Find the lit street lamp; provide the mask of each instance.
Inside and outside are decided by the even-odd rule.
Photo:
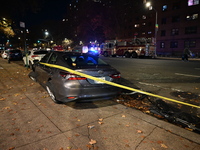
[[[155,51],[155,58],[157,56],[156,51],[157,46],[156,48],[157,44],[157,33],[158,29],[157,16],[157,10],[152,6],[150,2],[147,2],[146,5],[147,8],[148,6],[149,10],[154,10],[156,14],[155,19],[155,35],[154,39]]]
[[[48,37],[49,33],[48,31],[45,31],[45,36]]]
[[[50,46],[50,42],[52,45],[53,41],[53,38],[51,34],[49,34],[49,33],[46,29],[44,33],[45,34],[45,38],[43,39],[46,39],[48,43],[48,46]],[[51,36],[51,40],[47,38],[49,37]]]

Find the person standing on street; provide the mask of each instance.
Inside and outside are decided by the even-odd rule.
[[[184,61],[188,61],[188,55],[190,55],[190,51],[188,47],[186,47],[183,52],[182,60]]]

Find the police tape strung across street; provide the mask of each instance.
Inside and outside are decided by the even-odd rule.
[[[163,96],[157,95],[147,92],[136,89],[122,85],[108,81],[95,77],[79,72],[73,70],[59,65],[56,65],[45,63],[40,62],[40,64],[41,64],[51,67],[56,68],[67,71],[71,73],[77,74],[78,75],[83,76],[90,79],[98,81],[104,83],[114,86],[118,87],[132,91],[147,95],[154,97],[155,97],[166,100],[181,104],[193,107],[200,108],[200,106],[195,105],[183,102],[169,98]]]

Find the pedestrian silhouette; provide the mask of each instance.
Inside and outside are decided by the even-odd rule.
[[[190,51],[188,47],[186,47],[183,52],[182,60],[184,61],[188,61],[188,55],[190,55]]]

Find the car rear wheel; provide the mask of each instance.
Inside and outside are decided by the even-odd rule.
[[[52,91],[50,83],[49,82],[46,86],[46,89],[51,99],[52,99],[54,103],[58,104],[62,103],[60,101],[56,100],[56,97],[53,91]]]

